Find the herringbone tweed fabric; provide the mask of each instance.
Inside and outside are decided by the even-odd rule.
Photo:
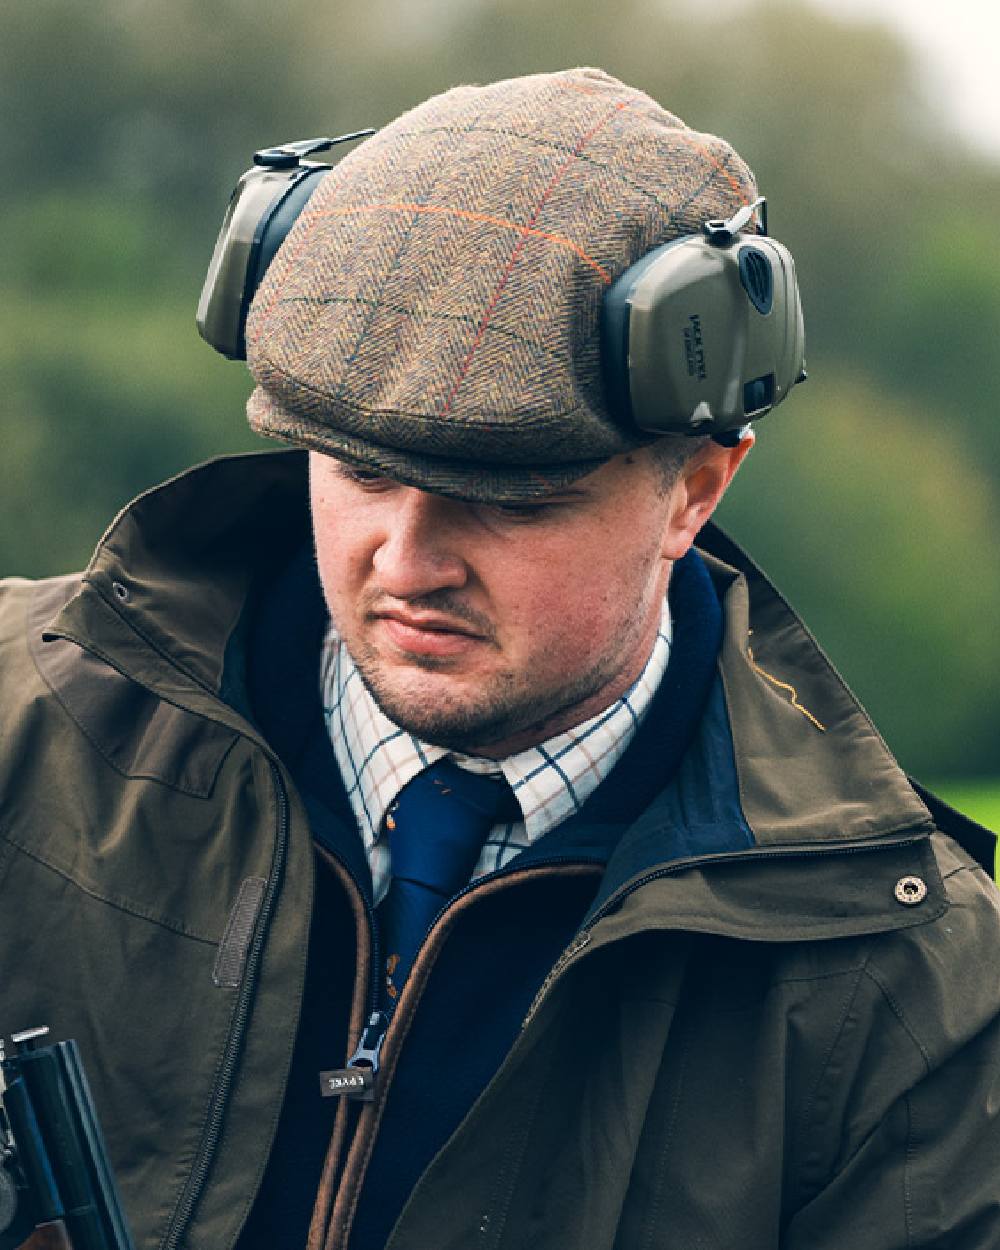
[[[604,290],[625,268],[658,244],[697,230],[707,218],[727,215],[756,194],[752,172],[726,142],[690,129],[646,95],[592,68],[453,89],[403,115],[353,151],[326,175],[279,251],[254,301],[247,325],[248,362],[257,385],[247,407],[253,428],[429,490],[472,500],[507,501],[541,496],[585,474],[613,455],[651,440],[646,436],[617,428],[603,401],[599,355],[599,310]]]

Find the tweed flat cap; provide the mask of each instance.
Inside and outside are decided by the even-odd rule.
[[[252,305],[247,328],[247,360],[257,385],[247,407],[252,428],[431,491],[472,500],[511,501],[550,494],[621,452],[651,441],[650,436],[617,427],[604,401],[599,358],[599,312],[605,288],[629,265],[662,242],[698,230],[706,218],[727,216],[756,194],[752,172],[725,141],[690,129],[644,94],[595,69],[580,69],[453,89],[401,116],[343,159],[322,180],[270,266]]]

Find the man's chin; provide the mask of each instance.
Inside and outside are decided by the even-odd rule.
[[[376,700],[383,711],[394,723],[423,741],[449,749],[471,754],[482,753],[493,742],[509,736],[510,723],[507,717],[499,718],[489,710],[477,707],[439,706],[435,708],[424,706],[416,708],[409,702],[399,704],[375,695]]]
[[[514,713],[499,688],[488,694],[481,684],[473,691],[463,690],[462,683],[442,672],[426,670],[411,674],[408,680],[397,682],[386,680],[381,674],[373,675],[358,665],[358,672],[367,689],[385,715],[402,729],[431,744],[470,754],[485,751],[492,743],[505,739],[524,725],[525,718]]]

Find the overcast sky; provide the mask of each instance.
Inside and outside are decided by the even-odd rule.
[[[929,77],[930,89],[943,110],[951,112],[958,126],[976,146],[1000,160],[1000,0],[811,0],[836,16],[884,21],[905,36],[916,49]]]

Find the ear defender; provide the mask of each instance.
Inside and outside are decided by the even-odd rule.
[[[246,359],[245,328],[250,303],[272,259],[321,179],[331,166],[303,159],[307,156],[376,133],[370,128],[331,138],[319,138],[294,142],[256,152],[253,166],[243,174],[233,191],[202,289],[196,317],[199,334],[213,347],[229,359]]]
[[[601,318],[601,354],[606,396],[614,417],[622,424],[658,434],[710,435],[724,445],[736,445],[751,422],[762,417],[785,398],[795,383],[805,380],[803,318],[793,259],[786,247],[766,234],[766,203],[763,196],[725,221],[708,220],[700,233],[669,242],[646,255],[620,275],[604,295]],[[760,209],[758,233],[742,233]]]
[[[606,397],[614,419],[623,427],[659,434],[710,435],[725,446],[738,444],[750,424],[784,400],[794,383],[805,380],[803,318],[793,259],[785,246],[767,235],[765,199],[761,197],[726,220],[708,220],[700,233],[669,242],[632,264],[605,292],[601,315],[601,358]],[[302,140],[258,151],[233,192],[206,276],[197,311],[198,331],[211,346],[230,359],[246,359],[245,326],[250,303],[273,257],[329,166],[304,159],[309,155],[375,133],[368,128],[333,138]],[[759,209],[757,232],[745,232]]]

